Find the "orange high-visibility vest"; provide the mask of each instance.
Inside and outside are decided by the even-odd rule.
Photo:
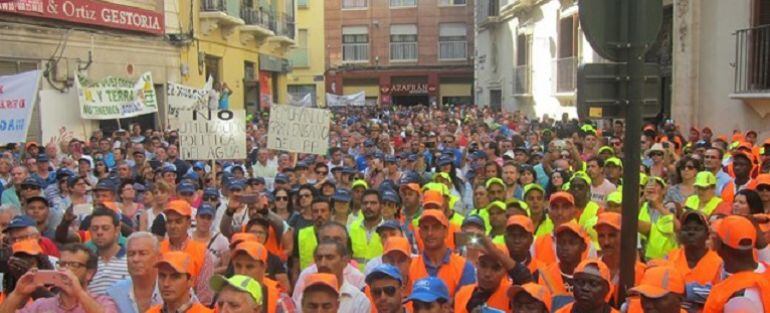
[[[646,264],[637,261],[635,265],[634,286],[640,284],[643,275],[646,268]],[[617,283],[611,284],[610,289],[610,297],[614,300],[614,304],[620,304],[619,293],[618,294],[619,288],[619,278]]]
[[[770,283],[766,275],[755,273],[751,271],[746,271],[734,274],[712,288],[709,296],[707,299],[702,312],[705,313],[719,313],[723,312],[725,304],[731,299],[734,293],[749,288],[757,288],[761,297],[762,304],[765,310],[770,309]]]
[[[500,284],[493,294],[489,297],[486,303],[487,306],[493,308],[503,311],[507,311],[510,305],[510,301],[507,292],[511,284],[511,283],[506,276],[501,280]],[[455,296],[454,311],[456,313],[468,313],[466,307],[474,291],[478,285],[476,284],[461,287]]]
[[[683,247],[672,250],[669,254],[667,258],[672,265],[683,275],[686,283],[690,283],[695,282],[702,285],[716,285],[720,280],[720,274],[723,264],[722,260],[715,251],[709,250],[697,263],[695,267],[691,268],[689,267]]]
[[[550,292],[552,296],[570,296],[573,294],[566,290],[564,284],[558,262],[555,262],[545,267],[539,274],[538,280],[538,284],[539,284],[547,288]]]
[[[267,291],[267,313],[276,313],[277,304],[279,296],[280,291],[277,282],[266,277],[262,278],[262,283]]]
[[[443,281],[449,290],[450,294],[454,294],[458,289],[463,272],[466,263],[466,259],[454,253],[450,252],[449,260],[448,263],[440,265],[438,272],[436,276]],[[409,269],[409,277],[413,282],[423,278],[429,277],[424,258],[422,253],[417,258],[413,259]],[[412,286],[407,286],[407,294],[411,294]]]
[[[184,312],[189,313],[211,313],[215,311],[213,310],[208,308],[199,303],[196,302],[189,308]],[[163,306],[163,304],[159,304],[152,307],[145,312],[148,313],[158,313],[162,312]]]
[[[192,277],[197,281],[198,275],[203,267],[207,251],[206,245],[204,244],[188,238],[185,243],[181,251],[182,251],[188,254],[193,262],[193,273]],[[176,251],[171,249],[171,247],[169,239],[166,239],[161,242],[160,249],[160,253],[165,253],[171,251]]]
[[[554,235],[550,233],[539,237],[537,237],[534,243],[534,251],[533,260],[536,260],[542,264],[552,264],[558,262],[557,257],[555,252],[555,248]]]
[[[724,186],[722,190],[721,197],[723,202],[732,203],[735,195],[738,192],[735,190],[736,186],[733,180],[731,180]],[[746,184],[745,189],[755,190],[757,186],[757,181],[751,178]]]

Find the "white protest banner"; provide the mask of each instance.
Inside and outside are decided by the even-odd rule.
[[[345,95],[337,95],[329,93],[326,94],[327,104],[328,107],[333,107],[356,106],[366,106],[365,92],[361,91],[361,92],[355,94]]]
[[[42,143],[66,141],[67,142],[74,138],[84,140],[88,139],[84,125],[86,121],[82,119],[78,111],[64,108],[73,108],[78,106],[78,98],[77,91],[73,88],[69,88],[67,93],[61,93],[56,90],[42,90],[39,92],[40,102],[40,112],[42,139]]]
[[[0,144],[25,142],[32,112],[36,99],[38,91],[41,71],[35,70],[14,75],[0,76]]]
[[[213,79],[210,75],[207,81],[202,89],[192,87],[171,82],[167,82],[166,97],[167,95],[168,110],[167,117],[168,115],[169,127],[176,130],[179,126],[178,120],[179,116],[179,111],[184,110],[194,110],[192,109],[202,110],[207,108],[213,84]]]
[[[78,74],[75,83],[78,94],[82,118],[100,120],[125,118],[157,112],[157,96],[153,86],[152,76],[150,72],[146,72],[135,82],[116,77],[108,77],[100,82],[89,84],[84,76]]]
[[[275,105],[271,107],[268,134],[268,148],[292,152],[317,154],[318,155],[326,154],[328,149],[329,129],[330,128],[331,116],[329,110],[310,108],[306,108],[287,105]]]
[[[178,132],[180,147],[180,157],[184,160],[218,160],[243,159],[247,157],[246,149],[245,110],[204,110],[184,110],[179,112],[179,120],[180,126]]]
[[[293,96],[289,95],[289,104],[294,106],[305,107],[313,107],[311,94],[307,93],[302,98],[296,99]]]

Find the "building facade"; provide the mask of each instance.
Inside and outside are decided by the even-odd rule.
[[[311,105],[325,107],[325,53],[324,0],[297,0],[296,47],[290,52],[289,57],[293,71],[288,76],[288,92],[293,101],[300,101],[307,96],[311,99]]]
[[[472,104],[472,92],[473,72],[472,66],[473,36],[473,0],[393,0],[383,1],[361,0],[330,0],[325,2],[326,93],[346,95],[364,92],[367,104],[406,105]]]

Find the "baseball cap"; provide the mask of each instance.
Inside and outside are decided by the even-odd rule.
[[[490,203],[489,204],[487,207],[487,211],[489,211],[493,208],[497,208],[503,211],[504,213],[506,210],[506,205],[504,202],[500,201],[494,201]]]
[[[385,242],[383,246],[383,255],[387,254],[394,251],[397,251],[402,253],[408,257],[411,255],[410,249],[410,245],[408,239],[404,237],[390,236]]]
[[[546,307],[549,312],[551,310],[552,298],[550,293],[547,288],[541,285],[532,282],[521,285],[511,285],[508,290],[508,295],[511,300],[515,299],[515,296],[521,292],[524,292],[529,295],[533,298],[543,303]]]
[[[404,184],[401,184],[400,188],[399,186],[400,191],[402,191],[406,189],[409,189],[419,193],[421,192],[421,188],[420,188],[419,184],[415,183],[408,183]]]
[[[542,193],[545,194],[545,189],[541,186],[538,184],[534,183],[530,183],[530,184],[525,185],[523,189],[522,198],[526,197],[526,196],[529,192],[534,190],[538,190]]]
[[[208,187],[204,189],[203,193],[203,197],[214,197],[219,198],[219,192],[216,188],[212,187]]]
[[[550,197],[549,202],[551,204],[556,202],[557,201],[562,200],[560,201],[565,201],[573,205],[575,204],[574,196],[571,194],[567,192],[561,191],[553,193]]]
[[[685,281],[684,277],[675,267],[668,265],[661,265],[648,268],[644,273],[639,284],[635,287],[630,289],[629,292],[643,295],[649,298],[660,298],[670,293],[685,294]]]
[[[283,173],[280,173],[276,175],[274,181],[276,183],[288,183],[289,181],[289,176]]]
[[[27,198],[26,202],[29,203],[37,201],[42,202],[44,203],[46,207],[50,207],[50,202],[45,198],[41,196],[34,196]]]
[[[309,288],[313,286],[324,286],[332,289],[335,293],[340,294],[339,287],[337,278],[335,275],[326,273],[316,273],[308,275],[307,279],[305,283],[305,289]]]
[[[719,222],[719,226],[717,228],[717,233],[722,243],[734,249],[741,250],[753,250],[757,236],[755,228],[751,221],[744,217],[736,215],[732,215],[724,218]]]
[[[37,240],[31,239],[26,239],[13,243],[11,249],[13,254],[21,253],[33,256],[42,254],[43,252]]]
[[[235,255],[239,252],[244,252],[250,257],[255,260],[261,261],[266,264],[268,257],[268,253],[266,249],[262,244],[257,241],[244,241],[237,244],[232,254]]]
[[[574,219],[566,223],[564,223],[556,228],[555,233],[557,235],[565,231],[570,231],[585,239],[586,239],[586,234],[585,232],[577,222]]]
[[[198,181],[200,177],[196,172],[192,171],[186,173],[182,176],[182,180]]]
[[[168,164],[161,167],[161,173],[165,174],[166,173],[174,173],[176,172],[176,168],[174,165]]]
[[[770,174],[760,174],[756,177],[757,185],[757,186],[764,185],[769,185],[770,187]]]
[[[574,270],[574,274],[581,273],[592,275],[596,276],[602,279],[609,284],[611,284],[611,275],[609,269],[604,262],[597,258],[589,258],[580,262]]]
[[[195,186],[189,183],[183,183],[185,182],[181,183],[177,186],[177,193],[194,193],[196,189]]]
[[[444,213],[439,210],[424,210],[421,217],[420,216],[419,222],[421,223],[426,219],[430,218],[438,220],[443,226],[448,227],[449,227],[449,223],[446,216],[445,217]]]
[[[464,227],[470,225],[474,225],[486,231],[486,226],[484,220],[479,216],[474,214],[469,216],[463,220],[461,227]]]
[[[428,277],[416,281],[413,286],[412,292],[405,301],[405,302],[417,301],[429,303],[442,299],[448,302],[450,298],[447,286],[444,283],[441,279],[434,277]]]
[[[386,220],[381,223],[381,224],[377,226],[375,230],[379,233],[379,231],[387,229],[393,229],[398,230],[402,229],[400,223],[396,220]]]
[[[204,203],[197,209],[196,216],[206,215],[213,216],[215,215],[215,209],[213,206]]]
[[[354,189],[358,187],[361,187],[368,190],[369,186],[367,182],[361,179],[358,179],[354,181],[353,182],[351,185],[351,189]]]
[[[258,239],[255,234],[251,233],[243,232],[238,232],[233,234],[230,240],[230,248],[234,250],[234,247],[240,243],[248,241],[253,241],[258,242]]]
[[[21,186],[30,186],[40,189],[38,188],[42,188],[42,182],[38,179],[34,177],[28,177],[22,182]]]
[[[335,192],[332,196],[332,200],[334,201],[341,202],[350,202],[352,198],[352,196],[349,190],[341,188],[335,190]]]
[[[502,251],[505,255],[509,255],[509,251],[504,243],[493,243],[493,248]],[[484,256],[491,256],[491,254],[488,254],[486,250],[484,249],[483,248],[480,252],[479,257],[480,258]]]
[[[385,278],[385,277],[394,279],[400,282],[398,283],[403,283],[402,276],[399,269],[390,264],[384,263],[379,265],[378,265],[372,269],[370,273],[366,276],[365,281],[367,284],[371,284],[372,280],[381,278]]]
[[[382,190],[381,194],[383,202],[387,202],[399,204],[400,200],[397,193],[395,191],[388,189],[384,189],[386,190]]]
[[[608,146],[601,146],[603,147],[599,148],[597,154],[600,154],[604,152],[608,152],[614,154],[614,149]]]
[[[346,174],[351,175],[356,173],[356,170],[352,167],[343,167],[342,172],[344,174]]]
[[[174,200],[169,202],[168,202],[164,211],[164,212],[168,212],[172,211],[184,216],[188,217],[192,216],[192,209],[190,205],[187,201],[183,200]]]
[[[228,186],[228,190],[241,189],[245,189],[245,183],[243,180],[235,179],[231,181],[230,182]]]
[[[433,190],[428,190],[423,193],[423,203],[422,201],[423,206],[427,205],[428,204],[434,204],[439,206],[439,207],[443,206],[444,202],[444,200],[443,196],[440,192]]]
[[[487,180],[485,184],[485,188],[489,189],[493,184],[498,184],[504,188],[506,187],[506,186],[503,180],[497,177],[492,177]]]
[[[9,224],[3,231],[4,233],[14,229],[30,227],[34,227],[36,226],[36,222],[30,217],[26,215],[17,215],[12,218]]]
[[[168,251],[170,252],[163,253],[160,260],[156,262],[155,267],[158,267],[162,264],[166,264],[173,268],[176,272],[181,273],[189,274],[194,276],[193,265],[190,255],[184,252],[180,251]]]
[[[621,229],[622,221],[622,216],[620,213],[612,212],[605,212],[598,214],[598,218],[594,228],[596,228],[600,225],[606,225],[611,227],[619,231]]]
[[[392,155],[386,155],[384,158],[384,162],[387,163],[396,163],[397,161],[397,160],[396,156]]]
[[[33,147],[37,147],[39,146],[37,142],[33,141],[31,141],[25,144],[25,150],[27,150],[32,147],[35,146]]]
[[[715,186],[717,182],[715,176],[712,172],[708,171],[702,171],[698,173],[697,173],[694,184],[693,185],[697,187],[707,188],[710,187]]]
[[[521,227],[531,234],[533,234],[535,229],[534,230],[534,225],[532,221],[529,217],[522,215],[511,215],[507,221],[506,228],[513,226],[519,226]]]
[[[607,195],[606,200],[607,203],[611,203],[618,204],[618,205],[622,204],[622,192],[618,191],[616,191]]]
[[[590,185],[592,184],[592,180],[588,174],[586,172],[582,171],[578,171],[573,174],[569,181],[571,183],[576,179],[581,179],[585,181],[587,185],[591,186]]]
[[[206,165],[203,161],[198,161],[193,164],[193,168],[196,169],[202,170],[205,169]]]
[[[610,157],[605,160],[604,164],[605,168],[607,166],[613,165],[612,166],[622,167],[622,161],[620,158],[614,157]]]
[[[685,224],[686,221],[692,218],[695,218],[708,228],[710,224],[707,217],[699,210],[693,210],[689,209],[684,212],[680,218],[681,224]]]
[[[220,275],[216,275],[211,278],[209,284],[212,290],[218,293],[226,286],[230,286],[244,292],[248,293],[257,304],[261,306],[263,298],[261,285],[253,278],[243,275],[233,275],[230,279]]]
[[[101,179],[103,180],[98,181],[96,185],[94,186],[93,190],[96,191],[98,190],[115,191],[115,187],[113,183],[109,180],[105,179]]]

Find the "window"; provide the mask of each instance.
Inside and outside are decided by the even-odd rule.
[[[466,5],[466,0],[439,0],[439,5],[442,6],[449,6],[462,5]]]
[[[366,26],[353,26],[351,27],[343,27],[342,43],[343,49],[343,62],[369,62],[369,41],[368,30]]]
[[[255,67],[256,69],[255,63],[247,61],[244,61],[244,80],[248,81],[252,81],[256,80],[256,74]]]
[[[576,88],[576,81],[578,57],[578,15],[571,15],[558,20],[558,38],[557,59],[555,60],[556,80],[556,93],[574,92]]]
[[[309,5],[309,0],[297,0],[297,7],[300,8],[307,8]]]
[[[418,43],[417,26],[413,24],[407,24],[403,25],[391,25],[390,30],[390,57],[391,61],[416,61],[418,58]]]
[[[463,60],[467,59],[467,44],[466,25],[462,23],[445,23],[440,24],[439,37],[439,60]]]
[[[367,0],[342,0],[342,8],[345,9],[358,9],[367,8]]]
[[[221,77],[220,72],[221,58],[209,55],[205,55],[204,61],[205,69],[205,77],[211,76],[215,84],[220,82]]]
[[[524,34],[519,34],[516,39],[516,65],[514,68],[514,94],[521,95],[530,94],[530,71],[531,73],[529,54],[530,56],[530,46],[529,44],[531,36]]]
[[[291,97],[291,101],[298,104],[307,104],[302,102],[309,94],[309,103],[306,103],[314,107],[316,106],[316,85],[312,84],[306,85],[288,85],[288,93]]]
[[[293,49],[290,55],[290,61],[293,67],[309,67],[309,51],[307,47],[308,33],[308,29],[299,29],[297,33],[297,48]]]
[[[417,5],[417,0],[390,0],[390,7],[412,7]]]

